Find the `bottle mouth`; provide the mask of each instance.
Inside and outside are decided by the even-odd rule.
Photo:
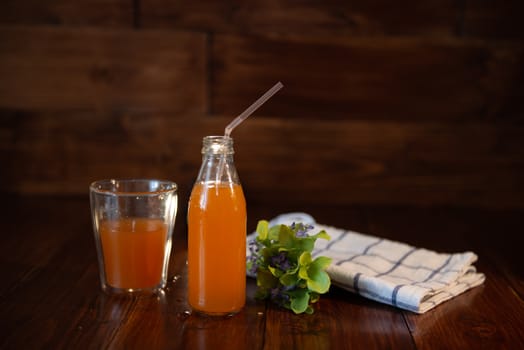
[[[223,135],[225,136],[207,136],[203,138],[203,144],[202,153],[204,154],[208,153],[217,154],[234,154],[233,144],[233,140],[231,137]]]

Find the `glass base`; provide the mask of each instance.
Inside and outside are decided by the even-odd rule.
[[[116,294],[120,295],[127,294],[153,294],[162,293],[165,286],[165,284],[161,284],[153,287],[139,288],[122,288],[114,287],[110,285],[106,284],[102,284],[101,289],[107,294],[112,295]]]
[[[237,310],[219,311],[209,311],[198,309],[194,307],[190,304],[190,305],[192,312],[201,316],[220,317],[229,317],[233,316],[237,314],[241,311],[243,307]]]

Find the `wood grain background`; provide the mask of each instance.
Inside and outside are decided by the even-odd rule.
[[[297,208],[306,203],[483,207],[498,209],[524,209],[524,3],[520,0],[430,0],[397,2],[383,1],[272,1],[64,0],[5,0],[0,6],[0,191],[23,194],[86,195],[90,181],[111,177],[160,177],[178,181],[183,209],[201,161],[200,149],[202,136],[222,133],[225,125],[278,80],[286,87],[235,131],[236,162],[248,201],[270,205],[276,198]]]

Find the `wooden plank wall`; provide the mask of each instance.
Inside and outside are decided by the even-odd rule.
[[[25,194],[86,195],[89,182],[106,177],[157,177],[173,179],[180,184],[181,204],[186,200],[200,164],[200,148],[202,136],[222,133],[225,125],[278,80],[286,87],[234,132],[237,165],[249,203],[270,203],[276,199],[300,208],[302,204],[455,206],[524,209],[524,3],[520,0],[463,0],[351,1],[259,0],[251,1],[95,0],[5,0],[0,7],[0,191]]]

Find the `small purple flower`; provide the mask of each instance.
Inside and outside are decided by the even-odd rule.
[[[270,290],[270,299],[275,303],[280,306],[283,306],[287,301],[288,303],[290,299],[289,295],[285,293],[288,289],[289,288],[281,287],[275,287]]]
[[[262,244],[255,239],[253,239],[248,243],[249,249],[251,254],[257,254],[260,250],[262,246]]]
[[[278,268],[283,271],[286,271],[292,267],[291,263],[287,257],[287,253],[283,251],[284,252],[279,252],[279,254],[271,257],[271,261],[270,265],[274,267]]]
[[[248,268],[248,272],[253,275],[255,275],[256,274],[261,263],[261,256],[259,255],[260,249],[261,251],[262,244],[256,240],[253,240],[248,243],[250,253],[247,257]]]
[[[254,256],[255,255],[251,255],[247,257],[247,261],[248,271],[251,275],[256,275],[259,265],[260,265],[258,257]]]
[[[300,238],[306,237],[309,235],[306,233],[314,228],[314,226],[310,224],[294,223],[294,221],[290,227],[290,228],[295,231],[296,238],[297,237],[302,237]]]

